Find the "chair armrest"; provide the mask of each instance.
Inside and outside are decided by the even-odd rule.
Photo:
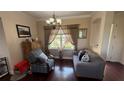
[[[50,67],[55,65],[54,59],[48,59],[46,63],[50,66]]]
[[[48,58],[50,59],[54,59],[54,56],[53,55],[49,55]]]

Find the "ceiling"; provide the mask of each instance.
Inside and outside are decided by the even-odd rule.
[[[81,17],[87,17],[91,16],[93,12],[89,11],[56,11],[52,12],[54,11],[25,11],[25,13],[29,14],[34,17],[35,17],[39,20],[42,20],[47,19],[51,17],[52,17],[53,13],[56,12],[55,13],[56,17],[60,18],[64,18],[62,19],[67,18]]]

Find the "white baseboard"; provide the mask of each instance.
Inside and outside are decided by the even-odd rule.
[[[12,70],[11,70],[8,72],[12,75],[14,75],[14,71]]]
[[[124,65],[124,60],[121,60],[120,63]]]
[[[0,75],[0,78],[8,74],[8,72],[7,72],[2,75]]]
[[[72,59],[72,57],[63,57],[63,59]]]
[[[72,59],[72,57],[63,57],[63,59]],[[57,56],[54,57],[57,59],[59,59],[59,57]]]
[[[124,65],[124,61],[122,60],[106,60],[112,62],[117,62]]]
[[[59,57],[58,56],[54,56],[54,58],[59,59]]]
[[[122,62],[120,63],[124,65],[124,63]]]

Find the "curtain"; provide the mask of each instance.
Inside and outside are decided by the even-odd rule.
[[[62,27],[63,35],[64,35],[66,39],[64,43],[66,43],[61,47],[64,48],[64,45],[69,42],[73,45],[74,45],[74,43],[71,36],[70,31],[71,30],[66,28],[68,27],[64,27],[63,29]]]
[[[71,25],[61,26],[61,29],[60,28],[60,27],[49,26],[45,26],[44,28],[45,32],[45,52],[49,54],[48,46],[54,41],[57,34],[58,34],[59,30],[61,30],[63,31],[63,35],[64,33],[66,38],[65,43],[69,42],[67,41],[71,42],[71,45],[72,43],[75,47],[75,50],[77,50],[77,46],[78,32],[79,25],[77,24],[75,25]],[[63,46],[60,48],[62,49],[65,47]]]
[[[52,28],[51,33],[49,37],[48,45],[49,45],[55,40],[57,33],[58,35],[59,27],[55,28],[57,29],[53,29]]]
[[[78,36],[79,24],[75,24],[73,25],[69,25],[66,27],[70,30],[70,34],[73,41],[73,45],[75,45],[75,50],[77,50],[77,44]]]
[[[44,26],[45,36],[45,51],[48,55],[49,53],[48,47],[49,43],[49,38],[52,30],[56,28],[52,26]]]

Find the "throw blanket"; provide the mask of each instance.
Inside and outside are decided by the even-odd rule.
[[[15,70],[18,70],[21,74],[28,70],[29,68],[29,62],[25,60],[22,61],[15,65]]]

